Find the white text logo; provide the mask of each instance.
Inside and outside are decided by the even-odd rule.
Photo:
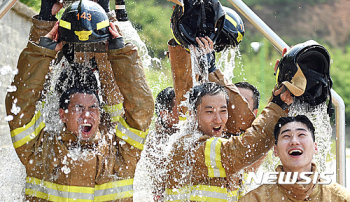
[[[298,172],[293,172],[295,173],[289,172],[266,172],[257,174],[253,172],[249,172],[248,175],[246,184],[248,185],[252,184],[253,180],[257,185],[266,184],[299,184],[309,184],[311,183],[316,184],[319,177],[322,181],[318,182],[318,184],[330,184],[332,181],[331,175],[335,174],[332,172],[320,172],[322,173],[317,172],[313,173],[314,172],[304,172],[300,173],[300,179],[302,179],[298,181]],[[313,177],[309,175],[314,174]]]

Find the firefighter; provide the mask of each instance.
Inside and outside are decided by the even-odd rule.
[[[67,82],[57,82],[68,86],[56,86],[60,94],[59,109],[60,120],[64,125],[60,131],[52,132],[48,129],[44,117],[51,119],[50,115],[44,116],[43,111],[39,110],[37,103],[45,97],[44,82],[54,82],[48,77],[51,63],[56,57],[58,52],[62,47],[62,43],[57,43],[58,33],[62,25],[39,16],[34,18],[29,42],[19,57],[18,66],[18,73],[15,77],[12,85],[16,86],[16,90],[7,94],[6,99],[7,114],[13,118],[9,122],[13,144],[18,156],[26,169],[26,178],[25,199],[29,201],[62,201],[66,200],[103,201],[132,201],[133,195],[133,179],[135,170],[151,120],[154,108],[154,104],[151,91],[147,83],[136,47],[131,44],[124,44],[123,39],[115,26],[107,21],[95,21],[104,32],[94,32],[97,37],[108,33],[106,39],[110,37],[107,54],[112,74],[124,99],[122,103],[113,94],[101,93],[97,83],[109,83],[102,77],[98,80],[95,73],[105,66],[97,66],[94,62],[90,64],[72,62],[68,68],[62,71],[61,78],[67,78]],[[80,4],[81,8],[99,5],[91,1],[83,0],[74,3]],[[115,87],[113,81],[110,85],[101,85],[102,92],[108,92],[114,89],[107,89]],[[120,107],[125,112],[120,114]],[[86,17],[90,13],[86,10]],[[103,20],[107,16],[104,12]],[[97,17],[91,14],[91,18]]]
[[[289,91],[282,92],[282,87],[274,92],[271,101],[242,136],[232,136],[228,139],[222,138],[228,119],[229,99],[223,86],[212,82],[193,87],[189,95],[189,110],[193,117],[187,119],[195,121],[195,127],[179,138],[173,146],[168,166],[165,196],[165,201],[179,200],[186,201],[215,201],[220,199],[224,201],[233,200],[237,197],[237,190],[230,187],[228,182],[232,180],[233,175],[242,169],[252,164],[266,153],[272,147],[273,141],[273,128],[279,118],[286,115],[286,111],[281,108],[284,104],[289,105],[294,101]]]
[[[322,184],[323,180],[318,173],[316,164],[312,162],[313,157],[318,151],[317,145],[315,142],[315,129],[311,121],[304,115],[299,115],[294,117],[283,117],[279,119],[274,129],[275,144],[274,147],[274,155],[280,158],[282,165],[280,165],[276,168],[277,178],[269,184],[265,184],[250,192],[239,201],[247,202],[262,201],[270,201],[274,202],[285,201],[350,201],[350,193],[343,187],[336,183],[330,183]],[[289,180],[286,176],[287,171],[293,173]],[[307,183],[305,177],[308,177],[310,183]],[[308,173],[304,177],[301,176],[306,172]],[[296,179],[294,183],[292,179]],[[290,184],[284,183],[288,181]]]

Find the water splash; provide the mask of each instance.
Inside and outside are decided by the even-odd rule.
[[[153,58],[149,55],[148,50],[145,43],[143,42],[137,32],[137,31],[132,25],[130,21],[119,21],[118,20],[117,25],[122,33],[125,43],[131,43],[137,46],[140,57],[141,57],[144,68],[155,67],[153,68],[161,69],[161,61],[157,58]]]
[[[227,48],[222,51],[218,58],[217,66],[223,73],[228,80],[231,81],[234,77],[233,71],[236,66],[236,64],[235,59],[239,59],[241,62],[241,55],[239,51],[239,46],[233,48],[231,47]]]
[[[179,131],[171,136],[169,134],[159,133],[155,130],[152,131],[147,138],[147,141],[142,152],[140,161],[138,162],[134,179],[134,201],[140,202],[148,201],[146,202],[158,201],[162,201],[162,195],[165,190],[165,182],[168,170],[167,171],[167,166],[172,156],[179,145],[179,141],[184,146],[183,149],[187,151],[188,156],[183,160],[189,162],[189,160],[194,159],[190,157],[192,147],[199,137],[203,135],[203,134],[194,130],[198,126],[194,116],[186,114],[186,121],[180,121],[175,127],[179,128]],[[190,165],[184,162],[181,168],[181,175],[184,178],[178,179],[184,183],[187,182],[189,175],[192,169]],[[181,106],[185,106],[190,107],[186,101],[181,103]]]
[[[332,142],[331,139],[332,133],[332,129],[330,123],[330,119],[327,113],[327,106],[326,102],[322,103],[318,106],[312,107],[305,103],[301,104],[300,102],[295,102],[290,108],[289,116],[304,115],[308,117],[313,124],[315,128],[315,140],[317,144],[318,149],[318,153],[314,157],[314,161],[317,165],[320,172],[325,171],[326,167],[326,163],[327,157],[331,156],[331,146]]]

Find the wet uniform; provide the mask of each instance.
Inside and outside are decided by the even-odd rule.
[[[286,116],[286,112],[282,110],[279,106],[270,102],[260,115],[256,118],[249,108],[248,104],[240,94],[236,86],[228,82],[219,69],[209,74],[209,81],[214,82],[224,86],[229,96],[228,112],[229,118],[226,125],[228,133],[235,134],[245,131],[242,136],[233,136],[227,139],[215,137],[213,138],[203,134],[199,131],[195,134],[189,134],[179,139],[173,147],[169,163],[166,186],[165,201],[237,201],[238,197],[237,175],[240,170],[252,164],[266,153],[272,146],[274,142],[273,129],[275,125],[280,117]],[[170,41],[168,46],[169,50],[174,82],[174,87],[177,100],[181,101],[185,99],[183,96],[192,86],[192,75],[190,65],[191,63],[189,54],[181,46],[175,45]],[[187,109],[180,109],[184,111]]]
[[[135,170],[153,114],[154,104],[151,91],[146,81],[141,62],[135,46],[127,44],[123,48],[108,51],[108,65],[99,65],[99,72],[111,72],[124,99],[122,104],[121,99],[105,92],[105,95],[110,97],[104,98],[109,105],[103,107],[107,113],[102,115],[98,133],[87,143],[77,141],[77,137],[65,128],[56,134],[51,134],[45,130],[45,123],[42,112],[36,109],[36,104],[42,97],[42,93],[51,62],[55,59],[57,52],[37,45],[38,36],[44,36],[53,26],[55,22],[45,22],[34,19],[29,43],[22,52],[18,62],[18,73],[15,77],[12,85],[16,86],[17,90],[7,94],[6,101],[7,114],[14,118],[9,123],[13,145],[21,161],[26,168],[25,199],[31,201],[132,201],[133,191],[133,179]],[[103,80],[104,76],[101,77],[102,88],[117,88],[116,86],[108,85],[108,81]],[[113,91],[113,89],[102,89],[106,92]],[[15,112],[14,107],[20,110]],[[125,113],[121,114],[122,108]]]

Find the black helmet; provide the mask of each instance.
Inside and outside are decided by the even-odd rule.
[[[176,5],[171,18],[171,25],[172,33],[176,42],[186,47],[192,44],[197,44],[195,37],[201,37],[208,36],[214,43],[223,27],[224,21],[224,12],[222,8],[221,3],[217,0],[184,0],[184,6]]]
[[[109,23],[109,19],[103,8],[98,4],[92,1],[86,0],[82,0],[75,2],[66,9],[62,15],[61,19],[59,23],[59,36],[61,41],[72,42],[94,42],[106,40],[109,36],[109,29],[108,31]]]
[[[330,56],[327,50],[323,46],[312,40],[293,46],[284,56],[280,61],[277,68],[276,77],[277,86],[279,87],[283,84],[288,88],[291,93],[295,95],[297,99],[310,104],[312,106],[316,106],[329,99],[328,113],[331,115],[333,110],[331,103],[331,88],[333,84],[330,74]]]
[[[223,6],[223,10],[226,12],[225,16],[224,27],[217,39],[215,44],[214,49],[218,52],[222,51],[225,47],[233,46],[234,47],[238,45],[242,40],[244,35],[245,30],[244,29],[244,24],[241,18],[235,11],[230,8]]]

